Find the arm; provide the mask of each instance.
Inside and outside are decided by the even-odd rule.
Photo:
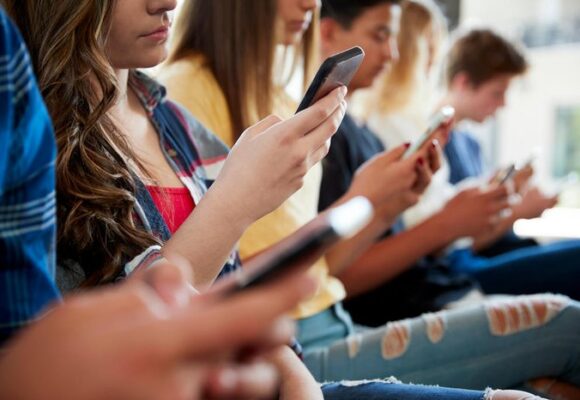
[[[390,227],[400,213],[418,201],[420,195],[428,185],[431,177],[431,167],[423,158],[425,153],[420,153],[401,161],[402,156],[408,146],[401,146],[389,152],[382,153],[361,166],[357,172],[347,193],[338,200],[335,205],[340,204],[354,196],[361,195],[366,197],[372,202],[375,209],[375,218],[362,232],[350,239],[339,243],[326,256],[332,275],[339,275],[368,250],[371,245]],[[437,146],[429,149],[429,153],[437,154]],[[388,185],[377,185],[376,182],[388,182]]]
[[[302,185],[303,178],[310,168],[324,157],[328,151],[327,142],[337,129],[347,107],[343,100],[346,90],[337,89],[308,109],[285,121],[281,121],[276,117],[269,117],[244,132],[232,149],[216,180],[191,215],[167,243],[162,251],[181,255],[194,266],[193,284],[200,289],[214,281],[230,252],[246,228],[252,223],[275,209]]]
[[[478,189],[471,189],[461,192],[446,205],[444,209],[422,223],[410,229],[376,243],[347,269],[340,276],[348,290],[349,295],[362,293],[376,287],[400,274],[420,259],[448,245],[460,237],[470,236],[483,232],[490,232],[494,229],[496,216],[498,212],[507,206],[507,192],[503,186],[484,192]]]
[[[50,120],[32,73],[28,54],[23,50],[23,41],[4,14],[0,14],[0,67],[4,88],[0,90],[0,102],[4,107],[0,116],[0,242],[0,342],[4,341],[17,330],[36,318],[41,311],[49,303],[60,298],[53,280],[55,257],[55,192],[54,171],[55,145]],[[13,63],[24,66],[17,71],[7,66]]]
[[[417,260],[440,249],[458,237],[444,216],[439,213],[411,229],[389,237],[373,245],[338,276],[344,284],[349,295],[352,296],[369,291],[394,278],[415,264]]]

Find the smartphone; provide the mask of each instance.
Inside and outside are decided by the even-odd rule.
[[[508,167],[504,169],[499,173],[496,176],[493,180],[493,183],[495,183],[499,185],[504,185],[510,179],[511,179],[517,170],[516,166],[512,162]]]
[[[443,124],[448,122],[454,117],[455,113],[455,109],[451,106],[444,106],[432,117],[425,132],[410,146],[404,154],[403,158],[407,158],[416,152],[423,147],[423,146]]]
[[[297,113],[305,109],[338,87],[348,85],[361,64],[364,57],[364,51],[359,47],[354,47],[343,52],[331,56],[324,61],[317,72],[307,91],[297,109]]]
[[[315,262],[334,244],[340,240],[353,236],[366,226],[371,221],[373,214],[373,208],[369,200],[364,197],[359,196],[318,216],[293,234],[280,242],[272,248],[249,261],[235,278],[232,284],[225,289],[226,294],[230,294],[271,281],[292,270],[305,266],[309,267],[308,261]]]

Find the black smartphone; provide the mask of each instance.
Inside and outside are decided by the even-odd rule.
[[[296,111],[297,113],[305,109],[338,87],[348,85],[361,64],[364,57],[364,51],[359,47],[354,47],[343,52],[333,55],[326,59],[320,67]]]
[[[493,181],[495,183],[499,185],[503,185],[508,182],[507,181],[513,177],[517,170],[516,166],[512,162],[508,167],[504,169],[499,173],[496,176]]]
[[[225,293],[229,294],[273,280],[298,267],[308,267],[322,256],[330,247],[341,239],[353,236],[369,223],[373,215],[373,208],[370,202],[366,198],[359,196],[318,216],[300,229],[265,252],[250,260],[244,267],[241,272],[236,275],[233,282],[226,287]]]
[[[422,148],[422,147],[432,136],[439,128],[443,124],[448,122],[454,117],[455,113],[454,107],[450,106],[444,106],[432,117],[426,130],[407,150],[402,158],[407,158]]]

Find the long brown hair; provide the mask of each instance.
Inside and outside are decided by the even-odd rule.
[[[223,91],[227,100],[236,141],[243,130],[273,112],[276,90],[274,67],[277,40],[276,33],[277,0],[188,0],[183,6],[175,25],[174,40],[168,62],[174,62],[193,54],[202,54]],[[309,82],[317,66],[318,15],[315,15],[309,28],[305,33],[301,44],[294,51],[294,67],[300,62],[304,65],[304,82]]]
[[[135,226],[133,215],[135,203],[135,182],[126,158],[138,161],[108,114],[118,97],[119,89],[116,76],[104,50],[115,0],[0,0],[20,28],[29,47],[42,93],[53,120],[59,153],[57,163],[58,224],[58,245],[59,259],[71,259],[79,262],[88,278],[86,284],[91,285],[110,281],[117,275],[125,261],[157,241],[153,236]]]

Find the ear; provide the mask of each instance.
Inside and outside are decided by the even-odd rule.
[[[321,48],[324,56],[335,53],[335,45],[338,33],[341,28],[337,22],[331,18],[322,18],[320,21],[320,38]]]
[[[464,91],[468,89],[473,89],[473,85],[468,75],[464,72],[460,72],[453,78],[450,86],[453,92],[454,91],[460,91],[460,92]]]

